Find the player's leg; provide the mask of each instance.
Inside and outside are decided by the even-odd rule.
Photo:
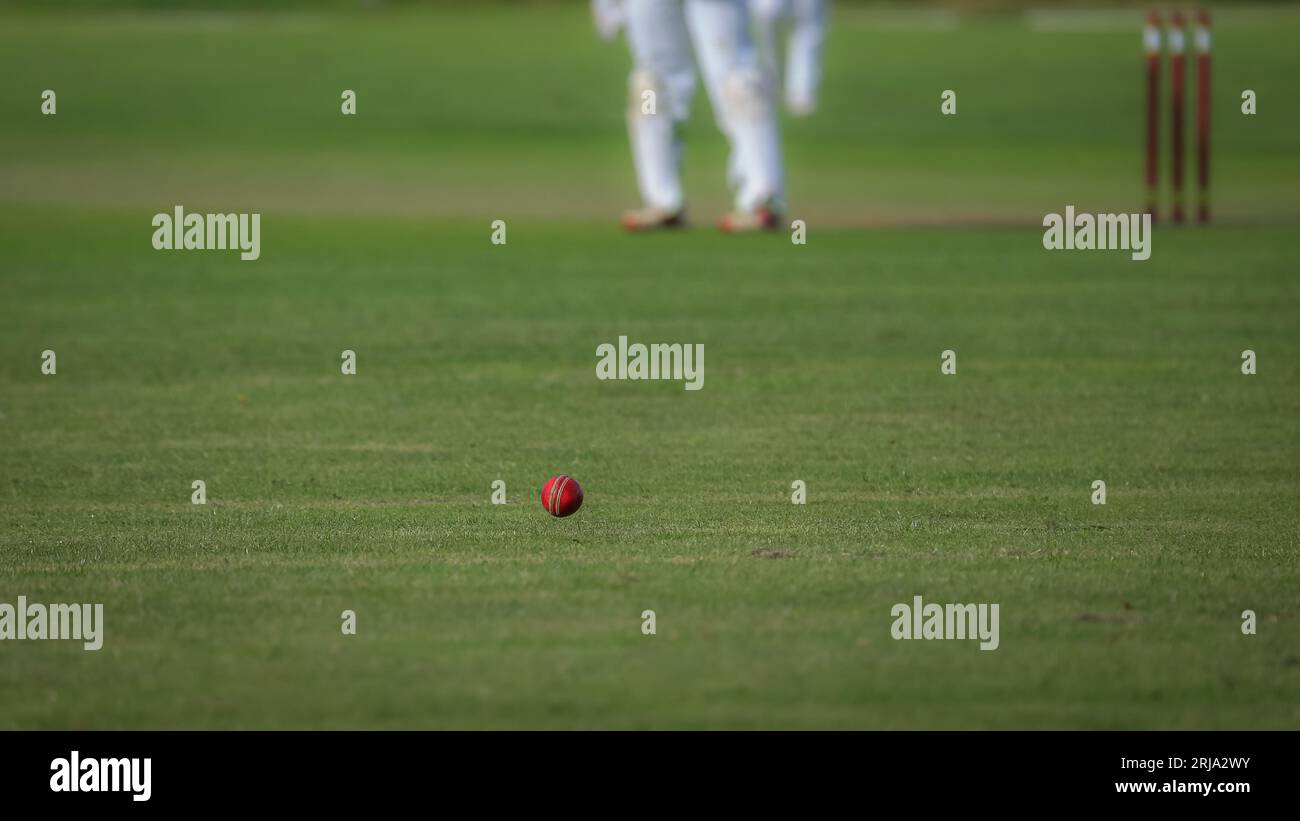
[[[749,15],[754,46],[759,65],[776,88],[781,75],[779,42],[782,20],[790,14],[790,0],[746,0]],[[732,188],[740,187],[742,176],[734,149],[729,155],[727,181]]]
[[[604,40],[613,41],[626,24],[626,0],[592,0],[591,7],[593,22],[598,33]]]
[[[748,11],[743,0],[686,0],[686,17],[696,55],[719,125],[730,141],[738,182],[735,200],[736,212],[724,219],[723,227],[728,230],[747,230],[776,227],[778,212],[784,205],[784,178],[772,82],[760,66],[750,33]]]
[[[753,32],[755,46],[760,64],[771,77],[776,78],[780,76],[780,60],[778,47],[779,29],[782,18],[789,14],[789,0],[747,0]]]
[[[682,150],[678,126],[688,115],[695,82],[694,64],[681,0],[628,0],[626,7],[627,36],[633,59],[633,68],[629,79],[627,119],[632,152],[643,208],[624,214],[623,225],[632,230],[681,225],[685,203],[680,170]]]
[[[792,23],[784,73],[785,102],[789,111],[797,116],[805,116],[812,113],[816,108],[821,75],[822,51],[827,29],[827,0],[792,0]]]

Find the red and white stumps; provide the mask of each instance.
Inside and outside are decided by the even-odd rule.
[[[1171,216],[1174,223],[1182,223],[1186,218],[1184,186],[1184,133],[1186,118],[1186,89],[1188,66],[1187,19],[1181,10],[1174,10],[1170,16],[1166,36],[1162,37],[1163,17],[1154,9],[1146,15],[1142,31],[1146,70],[1145,157],[1146,212],[1156,219],[1159,188],[1160,68],[1163,42],[1167,42],[1170,62],[1170,125],[1172,204]],[[1202,223],[1209,222],[1211,69],[1210,12],[1200,8],[1195,14],[1194,28],[1196,101],[1196,156],[1198,193],[1197,220]]]
[[[1184,130],[1185,112],[1185,22],[1181,11],[1175,10],[1171,17],[1168,33],[1171,85],[1171,112],[1170,116],[1171,144],[1172,221],[1177,224],[1184,223]]]
[[[1154,221],[1157,217],[1159,126],[1159,81],[1161,53],[1161,15],[1155,10],[1148,13],[1143,30],[1143,39],[1146,73],[1145,163],[1145,181],[1147,192],[1146,212],[1151,214]]]
[[[577,481],[570,476],[562,474],[551,477],[544,485],[541,492],[541,503],[545,510],[553,516],[558,517],[565,517],[574,513],[581,507],[584,497],[583,490]]]
[[[1210,177],[1210,99],[1211,24],[1209,12],[1201,8],[1197,14],[1195,31],[1197,94],[1197,158],[1198,180],[1198,222],[1207,223],[1210,217],[1209,195]]]

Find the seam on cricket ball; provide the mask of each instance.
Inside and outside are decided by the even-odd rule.
[[[562,502],[564,489],[570,481],[570,477],[566,475],[562,475],[557,485],[555,502],[553,504],[553,515],[560,515],[558,505]]]
[[[560,482],[560,476],[554,476],[551,481],[551,489],[548,497],[546,509],[553,516],[557,516],[556,509],[557,493]]]

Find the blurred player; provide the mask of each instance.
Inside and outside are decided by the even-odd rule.
[[[807,116],[816,110],[821,74],[822,47],[825,39],[827,22],[827,0],[748,0],[756,31],[755,38],[763,64],[773,77],[782,76],[778,42],[780,22],[787,17],[790,22],[784,69],[784,99],[787,110],[794,116]]]
[[[726,177],[735,190],[735,210],[723,217],[719,227],[728,232],[773,230],[780,226],[779,213],[784,204],[784,183],[774,93],[753,46],[748,10],[743,0],[593,0],[597,28],[608,38],[617,32],[619,23],[625,26],[634,65],[628,86],[628,126],[635,171],[644,206],[623,215],[623,226],[634,231],[683,226],[686,204],[681,179],[682,147],[679,127],[688,117],[695,88],[697,62],[717,121],[731,147]]]

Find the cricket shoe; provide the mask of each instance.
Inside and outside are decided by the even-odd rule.
[[[773,210],[767,207],[760,207],[754,210],[733,212],[724,215],[721,220],[719,226],[721,230],[727,233],[744,233],[769,232],[779,230],[781,221],[779,215]]]
[[[643,208],[625,211],[622,216],[621,223],[626,230],[633,232],[638,232],[682,228],[685,224],[685,210],[672,211],[651,206],[647,206]]]

